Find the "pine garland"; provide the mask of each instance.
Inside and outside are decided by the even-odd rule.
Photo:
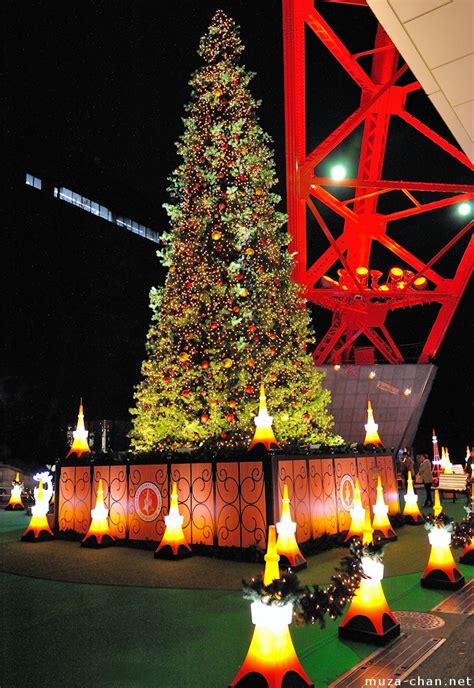
[[[351,545],[349,554],[342,559],[340,565],[336,570],[336,574],[331,577],[331,583],[325,587],[321,587],[317,584],[313,585],[301,585],[297,575],[290,571],[283,574],[268,585],[264,584],[262,575],[252,578],[250,582],[243,580],[243,595],[246,600],[259,601],[264,604],[281,606],[292,603],[294,607],[293,619],[296,625],[319,623],[320,627],[324,628],[326,614],[332,619],[342,616],[346,604],[355,594],[364,575],[362,565],[362,557],[368,557],[379,560],[383,557],[383,546],[380,544],[362,545],[360,539],[355,539]]]
[[[452,544],[454,548],[463,548],[469,545],[474,535],[474,512],[467,507],[466,510],[468,512],[464,518],[460,523],[455,523],[452,536]]]

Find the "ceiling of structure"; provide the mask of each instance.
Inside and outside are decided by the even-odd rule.
[[[394,43],[467,156],[474,162],[474,2],[470,0],[366,0],[368,4]]]

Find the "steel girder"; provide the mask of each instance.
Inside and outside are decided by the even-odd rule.
[[[369,340],[383,359],[393,364],[404,362],[404,358],[386,326],[387,315],[392,311],[430,303],[440,304],[440,309],[418,359],[419,363],[427,363],[435,356],[473,270],[474,254],[473,222],[469,222],[426,263],[386,233],[389,223],[474,199],[474,185],[390,180],[381,178],[391,117],[399,117],[442,150],[472,170],[472,165],[466,155],[406,110],[407,95],[421,88],[417,80],[400,86],[400,79],[407,70],[393,43],[379,24],[374,48],[355,55],[349,51],[315,6],[314,0],[283,0],[286,153],[288,226],[291,239],[289,249],[296,255],[293,277],[308,300],[332,312],[332,323],[327,333],[322,336],[313,354],[316,363],[352,361],[353,351],[361,335]],[[360,106],[312,151],[306,151],[306,106],[305,31],[309,27],[361,89]],[[315,168],[362,123],[363,129],[357,177],[336,182],[331,178],[315,175]],[[379,268],[370,262],[373,242],[378,242],[406,266],[407,277],[401,283],[385,285],[383,290],[371,287],[358,276],[357,268]],[[453,278],[448,280],[436,271],[435,264],[468,232],[472,235]],[[307,265],[307,208],[330,246],[311,265]],[[410,201],[410,207],[383,214],[377,208],[380,195],[399,192]],[[314,199],[326,206],[343,219],[343,230],[337,237],[319,212]],[[334,283],[328,288],[321,288],[320,279],[337,266],[346,276],[344,285]],[[333,190],[337,187],[353,188],[353,197],[342,201]],[[359,65],[358,58],[369,54],[373,55],[370,75]],[[414,291],[416,280],[422,276],[428,280],[426,290]],[[437,194],[432,202],[415,198],[418,192]],[[365,5],[365,0],[323,0],[344,4]]]

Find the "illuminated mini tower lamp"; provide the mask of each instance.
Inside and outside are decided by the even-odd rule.
[[[49,508],[49,501],[53,490],[44,489],[42,480],[40,480],[38,487],[34,488],[35,505],[31,507],[32,516],[29,524],[22,536],[22,541],[27,542],[38,542],[53,539],[54,535],[50,527],[47,519],[47,515]]]
[[[464,578],[458,568],[451,552],[451,542],[452,536],[450,531],[446,527],[434,525],[428,532],[428,537],[431,548],[428,564],[420,581],[421,586],[427,588],[456,590],[462,587],[465,582]]]
[[[392,541],[397,540],[397,535],[395,531],[392,527],[388,517],[388,506],[384,503],[383,488],[380,475],[379,474],[377,481],[377,497],[375,505],[373,507],[373,519],[372,526],[374,533],[377,537],[386,541]]]
[[[412,525],[424,525],[424,519],[418,507],[418,496],[415,492],[412,478],[411,471],[408,471],[407,484],[407,491],[404,498],[405,504],[403,514],[405,523]]]
[[[470,529],[471,537],[470,541],[463,550],[459,559],[460,563],[470,565],[474,565],[474,484],[473,482],[471,490],[470,522]]]
[[[254,688],[258,685],[268,688],[281,688],[286,677],[291,677],[291,685],[295,688],[313,688],[313,684],[305,672],[296,654],[290,634],[289,628],[293,615],[293,604],[289,603],[282,605],[267,605],[260,601],[254,601],[251,605],[252,622],[255,627],[247,655],[238,673],[231,683],[229,688]],[[276,579],[280,578],[279,565],[279,556],[276,549],[276,529],[272,524],[269,528],[267,551],[265,557],[264,585],[268,586]]]
[[[178,499],[177,484],[173,481],[170,502],[169,514],[164,517],[166,529],[162,539],[154,554],[154,558],[160,558],[176,560],[191,556],[192,552],[186,540],[182,526],[184,518],[179,512]]]
[[[435,516],[439,516],[443,511],[443,507],[441,503],[439,491],[437,488],[435,491],[435,499],[433,507],[433,511]]]
[[[360,584],[351,602],[348,610],[338,629],[339,637],[345,639],[354,640],[379,645],[385,645],[400,634],[400,626],[396,618],[390,609],[386,600],[382,586],[384,567],[383,562],[363,554],[362,559],[362,568],[366,578],[361,578]],[[370,520],[370,512],[367,510],[362,541],[365,546],[372,542],[373,533]]]
[[[95,508],[91,510],[91,522],[88,530],[81,544],[82,547],[97,548],[103,548],[115,544],[115,538],[111,535],[108,520],[108,510],[104,503],[104,498],[103,481],[99,478]]]
[[[20,479],[19,474],[17,471],[15,479],[12,483],[11,495],[9,500],[6,506],[5,505],[5,510],[25,510],[25,507],[22,501],[22,497],[21,497],[24,486],[22,481]]]
[[[445,447],[444,450],[444,462],[442,458],[442,467],[443,471],[446,475],[450,474],[449,475],[453,474],[453,466],[450,460],[449,452],[447,447]]]
[[[265,390],[263,384],[260,386],[260,393],[259,410],[258,415],[254,417],[256,428],[254,436],[248,448],[248,451],[265,448],[267,450],[281,448],[274,435],[272,427],[273,417],[269,415],[267,410]]]
[[[356,481],[354,491],[353,504],[350,510],[351,518],[350,526],[345,538],[344,542],[349,543],[352,538],[357,537],[362,538],[366,514],[366,510],[362,505],[359,482],[357,478]]]
[[[296,528],[297,524],[291,520],[290,501],[288,494],[288,487],[286,482],[284,486],[280,521],[276,525],[276,530],[278,534],[277,545],[277,552],[280,558],[280,564],[283,568],[290,567],[294,571],[301,570],[307,566],[306,560],[300,550],[296,538]]]
[[[439,451],[438,440],[434,428],[432,432],[433,454],[433,461],[432,466],[434,482],[435,480],[436,484],[439,480],[440,469],[441,461]]]
[[[367,418],[367,422],[364,427],[366,431],[365,438],[362,445],[367,445],[372,444],[378,446],[382,446],[382,442],[379,436],[378,431],[378,424],[375,423],[374,418],[372,406],[370,400],[368,401]]]
[[[79,459],[84,454],[91,454],[87,439],[89,434],[84,425],[84,416],[82,398],[81,398],[80,402],[77,426],[75,431],[73,431],[73,443],[67,455],[67,457],[75,453]]]

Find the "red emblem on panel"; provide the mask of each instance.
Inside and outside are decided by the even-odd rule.
[[[150,482],[144,482],[137,490],[134,500],[135,511],[142,521],[153,521],[158,517],[162,507],[162,499],[160,490],[156,485]]]

